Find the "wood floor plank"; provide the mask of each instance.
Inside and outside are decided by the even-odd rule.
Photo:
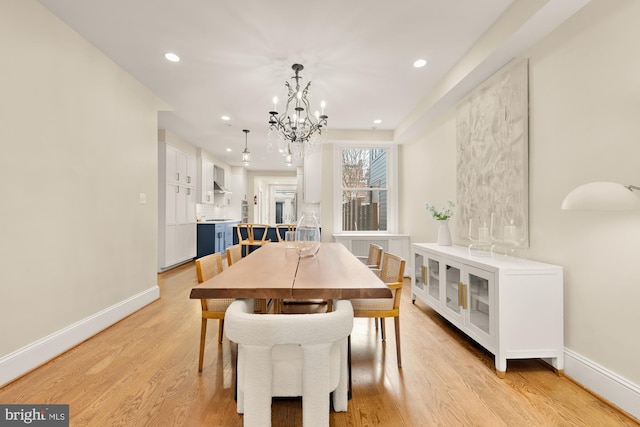
[[[401,321],[403,368],[397,369],[394,330],[389,320],[387,327],[387,341],[383,343],[371,319],[356,319],[352,336],[353,396],[346,413],[331,413],[330,425],[339,427],[406,426],[640,426],[638,422],[588,392],[566,377],[558,377],[547,365],[537,360],[509,361],[506,377],[500,380],[496,375],[492,356],[422,303],[410,304],[410,282],[406,281],[401,304]],[[158,275],[160,299],[34,371],[0,389],[0,403],[70,403],[71,426],[242,426],[242,416],[237,414],[234,400],[235,346],[225,338],[222,345],[217,344],[217,324],[212,320],[208,329],[203,373],[197,371],[199,346],[200,304],[189,298],[190,289],[197,284],[195,266],[191,263]],[[272,425],[277,426],[300,426],[302,421],[302,406],[299,399],[276,399],[272,406]]]

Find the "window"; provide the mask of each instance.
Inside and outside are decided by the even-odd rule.
[[[388,187],[389,165],[389,148],[384,148],[340,147],[341,195],[340,208],[341,222],[341,231],[389,231],[389,191]]]

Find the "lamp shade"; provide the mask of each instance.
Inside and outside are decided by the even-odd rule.
[[[565,198],[561,206],[562,210],[610,211],[640,210],[640,197],[629,188],[621,184],[612,182],[592,182],[578,187],[571,191]]]

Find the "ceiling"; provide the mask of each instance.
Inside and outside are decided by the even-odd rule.
[[[291,64],[300,62],[306,68],[300,73],[306,82],[311,81],[310,96],[314,109],[324,100],[328,117],[329,137],[364,130],[393,135],[397,141],[424,126],[424,120],[446,104],[450,105],[467,91],[559,24],[589,0],[347,0],[326,0],[322,2],[245,0],[38,0],[46,7],[167,103],[172,110],[159,112],[159,126],[231,165],[239,165],[246,137],[241,129],[249,129],[248,147],[252,154],[251,170],[288,170],[280,154],[266,151],[267,120],[273,96],[284,98],[284,84],[292,75]],[[465,61],[471,64],[449,88],[444,84]],[[469,59],[490,41],[492,49],[479,60]],[[426,67],[416,69],[411,65],[419,57],[428,60]],[[168,62],[164,56],[169,51],[180,56],[181,62]],[[228,122],[221,120],[222,114],[231,117]]]

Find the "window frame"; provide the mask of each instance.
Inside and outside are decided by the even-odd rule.
[[[396,234],[398,230],[398,184],[397,145],[388,143],[384,144],[371,142],[369,143],[346,143],[334,144],[333,160],[334,168],[333,213],[334,234],[382,235]],[[344,231],[342,221],[342,195],[343,191],[342,182],[342,150],[351,148],[370,149],[387,149],[387,184],[386,188],[387,196],[387,230],[382,230]],[[374,187],[366,187],[362,190],[368,190],[375,189]]]

